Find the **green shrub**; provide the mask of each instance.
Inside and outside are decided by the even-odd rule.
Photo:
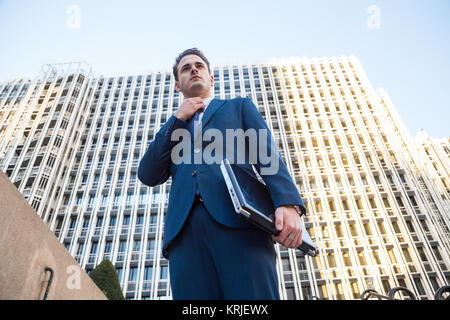
[[[109,300],[125,300],[114,265],[108,260],[104,260],[92,270],[89,275],[94,282],[105,295]]]

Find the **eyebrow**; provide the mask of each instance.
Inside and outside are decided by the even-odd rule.
[[[204,66],[206,64],[202,63],[204,62],[198,61],[194,63],[197,65],[199,64]],[[182,70],[184,67],[189,65],[189,63],[187,63],[183,65],[180,69]]]

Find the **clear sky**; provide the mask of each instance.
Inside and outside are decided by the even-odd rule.
[[[305,56],[310,58],[337,56],[354,54],[361,62],[373,86],[386,89],[402,119],[413,135],[423,127],[431,136],[439,138],[450,136],[450,105],[448,96],[450,87],[450,0],[314,0],[270,0],[228,0],[224,1],[152,0],[141,1],[133,0],[88,0],[0,0],[0,81],[21,77],[35,78],[42,64],[83,60],[90,64],[96,74],[110,75],[124,73],[136,74],[142,72],[170,69],[176,55],[185,49],[196,46],[204,52],[213,65],[236,63],[262,62],[273,57]]]

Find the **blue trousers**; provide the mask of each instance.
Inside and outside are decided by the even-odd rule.
[[[191,300],[225,299],[229,300],[248,299],[268,300],[279,299],[278,282],[276,268],[276,255],[272,239],[269,235],[255,228],[241,229],[230,228],[222,225],[212,218],[203,204],[202,199],[197,196],[186,222],[180,232],[168,248],[170,279],[173,299]]]

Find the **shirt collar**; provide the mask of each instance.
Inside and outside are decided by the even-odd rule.
[[[203,100],[205,107],[205,111],[206,109],[210,103],[210,102],[215,98],[211,96],[207,98],[204,98]]]

